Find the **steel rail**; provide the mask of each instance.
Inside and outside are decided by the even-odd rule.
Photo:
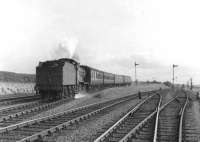
[[[133,129],[127,134],[125,134],[127,135],[123,137],[119,142],[125,142],[129,141],[129,137],[130,139],[134,133],[138,131],[137,130],[144,126],[146,123],[147,122],[151,119],[152,119],[155,114],[156,116],[156,120],[154,130],[154,135],[153,142],[157,142],[156,139],[157,141],[157,136],[158,122],[159,114],[162,109],[163,109],[169,104],[177,98],[177,96],[173,98],[166,103],[161,107],[161,104],[162,98],[160,99],[159,104],[156,110],[153,112],[148,116]]]
[[[156,142],[157,136],[158,121],[159,115],[160,110],[161,110],[165,107],[170,103],[176,99],[177,97],[177,96],[173,98],[165,104],[162,106],[162,108],[160,108],[161,106],[162,99],[162,95],[158,105],[157,109],[148,116],[133,129],[124,137],[119,141],[122,142],[127,142],[129,139],[130,138],[132,137],[132,134],[136,132],[139,128],[143,127],[146,123],[147,122],[151,119],[152,119],[152,118],[156,113],[156,120],[154,130],[154,135],[153,142]]]
[[[8,126],[4,128],[0,128],[0,133],[6,132],[17,128],[21,128],[20,127],[32,124],[38,122],[48,119],[50,119],[54,117],[62,115],[67,113],[71,113],[78,110],[89,107],[95,105],[100,104],[98,103],[94,103],[92,104],[80,107],[73,109],[68,110],[63,112],[56,113],[52,115],[38,118],[36,119],[26,121],[16,124]]]
[[[173,101],[178,97],[176,95],[175,97],[171,99],[166,103],[162,106],[161,107],[161,103],[157,109],[156,121],[155,124],[154,135],[153,142],[157,142],[157,136],[158,128],[158,124],[160,112],[162,110]]]
[[[1,103],[5,101],[13,101],[26,100],[35,99],[39,99],[42,97],[39,95],[26,95],[28,96],[23,95],[25,96],[12,97],[14,96],[10,97],[8,97],[2,98],[4,97],[0,98],[0,103]],[[8,94],[8,96],[9,96],[9,95]]]
[[[33,108],[28,109],[24,108],[26,109],[12,114],[10,114],[6,116],[4,116],[0,118],[0,122],[2,122],[12,118],[21,116],[22,115],[38,111],[47,109],[54,106],[61,104],[69,100],[67,99],[63,99],[65,100],[60,100],[53,102],[45,104],[38,105],[40,104],[37,105],[39,106],[33,106]],[[30,105],[25,105],[28,106]]]
[[[133,135],[138,129],[142,127],[151,119],[152,119],[152,117],[156,114],[158,114],[158,109],[160,106],[162,101],[162,97],[159,93],[160,98],[159,103],[156,110],[153,112],[148,116],[141,122],[133,129],[120,140],[119,142],[127,142],[129,139],[130,138],[132,137],[132,133]]]
[[[126,117],[130,115],[130,114],[134,112],[143,104],[148,100],[154,96],[158,94],[156,94],[151,96],[150,96],[146,98],[146,99],[141,102],[135,107],[131,110],[124,116],[119,120],[111,127],[100,136],[96,139],[95,140],[94,142],[101,142],[106,139],[106,137],[116,129],[118,125],[119,125],[124,121]]]
[[[149,115],[141,122],[138,124],[137,125],[137,126],[133,128],[130,132],[123,137],[119,142],[125,142],[129,141],[129,140],[136,131],[137,133],[137,130],[144,126],[151,118],[152,120],[152,117],[156,114],[157,110],[156,110]]]
[[[50,128],[35,134],[31,136],[30,136],[16,142],[28,142],[36,140],[39,138],[41,138],[54,132],[59,131],[59,130],[72,124],[88,118],[91,116],[92,116],[102,111],[118,104],[122,103],[126,101],[128,101],[131,99],[128,99],[124,100],[117,102],[114,103],[99,109],[95,110],[91,112],[80,116],[68,121],[58,125]]]
[[[179,134],[178,141],[181,142],[182,142],[182,133],[183,129],[182,131],[183,127],[183,119],[186,107],[189,101],[189,98],[187,94],[185,93],[187,92],[184,92],[187,97],[186,101],[183,108],[181,109],[180,114],[179,128]]]
[[[158,107],[157,108],[156,119],[154,129],[154,135],[153,142],[156,142],[157,138],[157,133],[158,125],[158,121],[160,110],[161,103],[162,101],[160,101]],[[161,100],[162,100],[162,96],[161,95]]]
[[[134,98],[138,97],[134,94],[124,97],[120,98],[118,98],[107,101],[102,101],[99,103],[95,103],[80,107],[74,109],[70,109],[70,110],[58,113],[57,113],[53,115],[48,116],[23,122],[9,126],[4,128],[0,128],[0,133],[4,133],[5,132],[7,133],[12,130],[33,124],[40,123],[38,122],[49,120],[53,118],[54,118],[70,113],[74,113],[72,112],[83,110],[88,108],[88,109],[93,107],[97,107],[97,108],[102,106],[103,108],[103,105],[110,105],[111,101],[113,103],[117,101],[117,103],[115,104],[121,103],[121,102],[130,100],[130,98],[134,99]],[[102,109],[98,110],[97,110],[85,115],[76,118],[71,121],[70,121],[63,123],[63,125],[61,124],[51,128],[48,131],[48,133],[55,132],[53,131],[58,130],[64,127],[70,123],[74,123],[78,121],[86,118],[90,116],[91,115],[95,114],[102,110]],[[31,138],[31,140],[34,136],[34,139],[37,139],[36,135],[38,136],[42,136],[48,134],[45,132],[47,132],[46,130],[42,131],[42,132],[35,135],[29,137],[28,139],[22,139],[25,141],[29,141],[29,138]],[[148,92],[143,92],[146,93]],[[151,91],[150,93],[152,93]],[[114,103],[113,105],[115,105]]]
[[[124,102],[128,101],[137,97],[134,93],[134,95],[127,96],[122,98],[113,99],[108,101],[103,101],[100,103],[96,103],[88,105],[73,109],[63,112],[55,114],[50,116],[44,117],[37,119],[32,120],[25,122],[24,122],[11,126],[6,127],[8,128],[0,129],[0,133],[5,132],[9,132],[7,131],[11,130],[32,124],[38,123],[42,121],[49,120],[53,118],[55,118],[62,115],[72,112],[74,112],[78,110],[80,111],[80,110],[88,108],[89,110],[89,107],[96,106],[106,105],[106,107],[102,106],[104,108],[99,108],[94,111],[88,113],[67,121],[68,122],[65,122],[56,126],[50,128],[37,133],[31,136],[25,138],[21,140],[19,140],[19,142],[23,142],[32,141],[37,139],[54,132],[59,130],[71,124],[75,123],[84,119],[86,119],[92,115],[94,115],[99,112],[105,109],[121,103]],[[112,102],[113,104],[110,103]]]
[[[158,119],[161,111],[172,102],[175,101],[176,98],[177,100],[178,96],[175,96],[175,97],[169,100],[169,101],[159,108],[159,112],[157,113],[156,124],[155,129],[153,142],[157,142],[157,138],[158,124]],[[181,132],[181,136],[180,135],[180,129],[183,130],[181,129],[183,128],[179,128],[179,137],[181,137],[182,137],[182,131]],[[180,112],[182,115],[182,109],[181,109],[179,114],[180,116]],[[181,125],[182,127],[182,121],[180,125],[179,123],[179,127]],[[187,103],[188,100],[188,95],[186,101]],[[185,102],[184,107],[186,107],[186,103]],[[183,142],[181,141],[183,140],[179,141],[179,142]]]
[[[158,124],[158,120],[160,112],[161,111],[168,105],[175,100],[178,96],[175,97],[171,99],[161,107],[161,99],[158,106],[156,110],[156,111],[153,112],[141,122],[135,127],[118,142],[125,142],[129,141],[129,140],[136,131],[137,133],[137,130],[144,126],[146,123],[147,122],[151,119],[152,119],[155,114],[156,114],[156,120],[154,130],[154,135],[153,142],[157,142],[157,138]],[[182,142],[182,140],[178,141],[181,142]],[[182,131],[182,128],[181,129]]]
[[[101,105],[105,103],[108,103],[109,102],[118,100],[123,99],[134,97],[134,98],[137,96],[133,95],[130,95],[122,98],[118,98],[110,100],[98,102],[99,103],[94,103],[87,105],[83,106],[73,109],[72,109],[65,111],[54,114],[49,116],[41,117],[37,119],[30,120],[16,124],[12,125],[9,126],[4,128],[0,128],[0,133],[1,133],[11,130],[24,126],[38,122],[48,119],[52,119],[51,118],[65,114],[74,112],[82,109],[87,109],[85,108],[91,107],[97,105]]]
[[[23,108],[30,105],[37,105],[40,103],[38,102],[31,102],[27,103],[19,104],[9,106],[3,107],[0,109],[0,113],[4,111],[7,111],[18,108]]]

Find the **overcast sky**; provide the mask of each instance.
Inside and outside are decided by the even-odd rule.
[[[176,82],[186,83],[192,76],[195,83],[200,83],[200,17],[200,1],[198,0],[100,0],[5,0],[0,2],[0,70],[28,73],[35,73],[35,68],[39,61],[55,59],[62,57],[70,57],[74,56],[80,60],[81,64],[86,64],[96,68],[115,73],[133,75],[134,71],[133,65],[135,60],[139,63],[138,70],[138,76],[139,80],[152,80],[154,79],[163,81],[172,79],[172,64],[177,64],[180,66],[175,70]]]

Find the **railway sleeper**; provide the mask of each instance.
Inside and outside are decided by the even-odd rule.
[[[165,136],[161,138],[157,138],[158,142],[173,142],[177,141],[178,137],[173,137]]]
[[[164,131],[159,131],[158,134],[158,136],[174,136],[178,134],[175,129],[175,131],[172,131],[168,129]]]

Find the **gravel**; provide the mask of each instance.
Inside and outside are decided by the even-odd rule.
[[[99,114],[98,115],[80,123],[79,125],[75,124],[69,127],[65,130],[64,130],[60,133],[53,134],[53,136],[45,138],[45,141],[52,142],[68,142],[66,141],[73,142],[83,142],[94,141],[95,139],[96,138],[116,122],[127,112],[136,105],[140,101],[137,99],[130,101],[125,104],[122,104],[117,106],[113,109],[103,113]]]
[[[184,131],[185,133],[185,139],[186,141],[195,142],[200,141],[200,119],[199,121],[200,115],[200,102],[196,100],[191,102],[190,101],[189,106],[188,104],[185,114],[186,112],[185,119],[186,120],[185,123],[184,127],[185,131]]]
[[[129,101],[128,103],[117,106],[113,109],[109,111],[102,114],[98,114],[98,115],[82,122],[79,123],[81,124],[75,124],[71,126],[65,130],[61,131],[61,133],[56,133],[49,137],[45,138],[45,141],[52,142],[91,142],[93,141],[113,125],[128,112],[132,108],[142,100],[136,99]],[[166,101],[172,97],[173,95],[172,93],[168,93],[168,91],[165,91],[161,94],[164,96],[168,96],[164,98]]]
[[[138,98],[120,106],[118,106],[114,109],[102,114],[99,114],[95,117],[90,118],[90,119],[85,121],[79,125],[74,125],[70,127],[70,130],[65,130],[60,133],[56,133],[52,136],[46,138],[46,141],[51,141],[66,142],[70,141],[75,142],[79,142],[92,141],[106,130],[116,122],[132,107],[136,105],[139,101]],[[70,108],[74,108],[85,105],[93,103],[112,99],[132,94],[136,93],[140,90],[141,91],[149,91],[161,88],[167,88],[166,86],[158,84],[154,84],[152,85],[142,85],[126,87],[114,88],[112,88],[97,92],[92,94],[88,94],[84,93],[80,95],[81,97],[72,101],[69,103],[65,104],[53,109],[46,112],[44,112],[36,116],[32,117],[32,119],[57,113],[63,111],[69,110]]]

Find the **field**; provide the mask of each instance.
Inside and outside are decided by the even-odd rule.
[[[34,93],[34,89],[35,83],[24,83],[8,82],[0,82],[0,96],[5,95],[20,94],[27,94]]]

